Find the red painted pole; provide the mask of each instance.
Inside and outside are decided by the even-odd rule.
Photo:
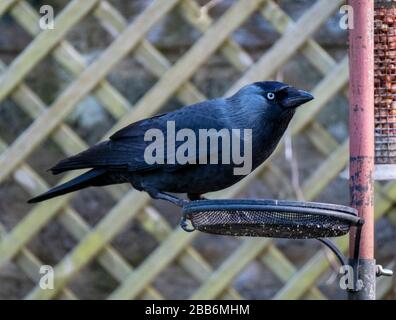
[[[351,205],[358,210],[359,216],[363,218],[365,222],[361,232],[360,252],[361,264],[360,277],[363,281],[364,288],[361,292],[349,295],[353,299],[375,299],[375,272],[374,249],[374,183],[373,179],[374,171],[374,0],[349,0],[349,4],[353,9],[354,22],[353,29],[349,29],[350,82],[350,163],[350,183]],[[353,256],[354,242],[354,232],[350,239],[351,257]]]

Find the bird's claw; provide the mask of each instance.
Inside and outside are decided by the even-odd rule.
[[[189,204],[190,201],[183,199],[178,199],[177,203],[178,207],[179,205],[182,209],[185,205]]]
[[[189,219],[187,214],[183,214],[183,215],[180,222],[180,226],[183,230],[187,232],[191,232],[195,231],[195,229],[192,225],[192,227],[189,227],[190,223],[187,221],[191,219]]]

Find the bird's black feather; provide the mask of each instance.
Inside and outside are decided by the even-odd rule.
[[[101,179],[99,178],[106,173],[106,169],[95,169],[87,172],[65,183],[55,187],[40,195],[36,197],[29,200],[28,203],[35,203],[43,201],[51,198],[69,193],[75,191],[85,188],[89,186],[95,185],[95,180]]]

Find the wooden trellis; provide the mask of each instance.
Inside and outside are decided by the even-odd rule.
[[[45,191],[49,186],[25,161],[41,142],[49,138],[67,155],[74,155],[88,146],[64,121],[80,100],[92,94],[117,122],[106,136],[125,125],[157,113],[170,98],[175,97],[183,104],[190,104],[207,99],[189,80],[195,73],[215,52],[219,52],[242,76],[228,91],[229,95],[245,84],[270,78],[299,51],[323,77],[314,89],[315,103],[297,116],[290,130],[293,136],[305,131],[313,146],[326,158],[301,185],[306,200],[316,198],[345,167],[348,161],[348,141],[339,144],[315,119],[327,102],[339,93],[347,94],[348,72],[347,56],[338,63],[310,37],[343,4],[342,0],[318,0],[295,23],[273,0],[238,0],[214,23],[209,16],[200,16],[200,8],[194,0],[154,0],[130,25],[110,3],[104,0],[73,0],[57,17],[54,30],[40,31],[38,23],[39,15],[25,0],[0,0],[0,16],[7,12],[35,39],[8,67],[0,60],[0,101],[10,98],[34,121],[10,146],[0,139],[0,183],[10,176],[32,195]],[[189,244],[198,233],[186,233],[178,228],[173,230],[165,219],[151,206],[148,195],[119,186],[108,190],[117,203],[95,227],[91,228],[68,203],[71,194],[37,205],[10,231],[0,225],[0,268],[10,261],[14,262],[37,284],[39,276],[38,267],[43,264],[26,247],[30,240],[53,219],[57,219],[78,243],[55,267],[55,290],[42,290],[38,285],[27,295],[27,299],[78,298],[68,287],[69,282],[89,263],[95,260],[119,282],[118,288],[110,295],[110,299],[150,298],[155,300],[165,298],[151,285],[161,271],[172,263],[177,263],[202,285],[190,297],[194,299],[228,298],[233,299],[244,298],[231,285],[232,280],[254,259],[263,263],[285,286],[275,294],[274,299],[327,298],[315,285],[329,267],[329,261],[320,251],[298,270],[270,239],[242,239],[238,248],[214,271],[206,260]],[[173,65],[144,37],[158,21],[174,10],[178,10],[188,23],[202,34],[199,40]],[[158,81],[134,106],[105,79],[108,73],[128,54],[133,54]],[[40,61],[51,55],[64,69],[74,75],[75,79],[49,107],[24,82],[25,77]],[[94,62],[88,65],[79,53],[63,38],[83,17],[93,14],[115,39]],[[230,35],[257,11],[281,34],[280,38],[256,63]],[[132,218],[138,220],[142,227],[158,241],[158,246],[135,270],[109,243]],[[396,183],[389,183],[384,186],[376,185],[376,216],[395,215]],[[229,191],[221,193],[219,197],[233,197],[254,179],[252,174]],[[378,291],[382,298],[391,290],[391,280],[381,279]],[[268,162],[254,173],[267,175],[266,169],[277,170],[274,163]],[[347,238],[340,238],[337,243],[343,250],[347,250]],[[65,176],[63,181],[70,179],[74,173]]]

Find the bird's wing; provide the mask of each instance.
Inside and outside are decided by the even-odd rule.
[[[111,136],[110,135],[110,140],[115,140],[113,141],[119,140],[124,138],[139,137],[145,134],[148,129],[153,128],[163,129],[163,123],[165,123],[168,116],[169,118],[169,113],[165,113],[163,114],[157,115],[150,118],[141,120],[133,123],[121,129],[116,132]]]
[[[188,164],[170,163],[166,151],[163,152],[164,156],[164,164],[158,163],[151,164],[147,162],[144,156],[146,149],[153,141],[144,141],[145,132],[150,129],[158,129],[166,135],[167,125],[168,121],[174,121],[176,127],[176,131],[185,128],[193,130],[197,135],[200,128],[211,128],[216,129],[221,128],[221,118],[216,112],[216,108],[210,110],[210,104],[207,103],[203,105],[197,104],[198,105],[183,108],[176,111],[160,115],[133,123],[113,134],[109,140],[98,144],[72,157],[63,160],[50,170],[55,174],[70,170],[89,168],[105,168],[109,170],[143,171],[154,170],[160,168],[165,171],[173,171],[185,168]],[[185,142],[173,140],[166,144],[166,148],[171,148],[175,150]],[[189,156],[189,163],[199,163],[199,153]]]
[[[214,129],[219,130],[224,128],[224,112],[226,107],[225,100],[221,99],[207,101],[179,109],[173,112],[162,114],[133,123],[113,134],[110,139],[115,142],[130,141],[134,143],[134,150],[139,150],[141,157],[135,158],[133,162],[129,164],[129,170],[135,171],[142,170],[152,170],[161,167],[162,170],[170,172],[178,170],[194,163],[200,163],[200,156],[198,151],[192,154],[188,154],[188,163],[182,165],[176,162],[171,164],[165,150],[164,155],[164,165],[148,165],[143,158],[144,151],[150,142],[142,142],[144,136],[147,130],[155,128],[161,130],[165,135],[167,131],[167,122],[172,120],[175,124],[175,128],[176,132],[182,129],[192,129],[198,138],[200,129]],[[179,141],[171,140],[166,142],[166,148],[171,148],[175,150],[186,141]],[[209,152],[221,152],[221,145],[220,143],[217,151],[208,149]],[[208,159],[211,155],[210,153],[207,155]],[[199,142],[196,142],[197,147]]]

